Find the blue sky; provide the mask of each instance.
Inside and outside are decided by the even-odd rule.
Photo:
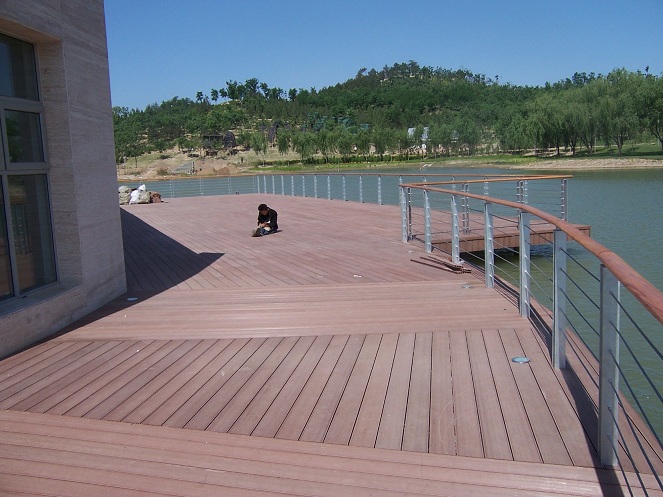
[[[355,0],[309,1],[299,0],[188,0],[105,0],[112,99],[113,105],[140,108],[175,97],[195,99],[198,90],[208,94],[212,88],[224,88],[229,80],[256,78],[270,87],[319,89],[353,78],[360,68],[376,69],[411,60],[423,66],[468,70],[517,85],[539,86],[572,76],[576,72],[608,74],[613,68],[644,71],[648,65],[650,74],[663,75],[663,0],[502,0]]]

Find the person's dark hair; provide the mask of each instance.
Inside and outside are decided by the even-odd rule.
[[[268,206],[267,205],[263,203],[258,206],[258,211],[268,210]]]

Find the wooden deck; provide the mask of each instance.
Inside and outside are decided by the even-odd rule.
[[[514,304],[470,274],[455,274],[411,261],[423,255],[422,246],[400,242],[400,208],[270,195],[242,195],[168,200],[164,204],[133,205],[122,208],[128,293],[41,344],[0,362],[0,496],[134,496],[138,495],[207,496],[225,495],[394,496],[555,496],[628,495],[621,472],[598,466],[592,439],[596,417],[591,400],[582,397],[575,377],[551,369],[545,339],[519,314]],[[251,239],[257,204],[264,201],[279,212],[280,233]],[[644,475],[650,495],[662,495],[652,477]],[[531,363],[515,364],[510,358],[527,355]]]

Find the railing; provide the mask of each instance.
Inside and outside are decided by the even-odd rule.
[[[459,174],[365,173],[312,173],[270,174],[251,176],[206,177],[143,182],[148,190],[158,192],[165,198],[252,193],[265,193],[330,199],[392,205],[399,205],[398,185],[406,179],[426,183],[431,179],[445,182],[436,184],[447,184],[454,189],[458,187],[466,191],[474,189],[486,195],[535,206],[566,219],[567,213],[567,180],[570,176],[562,175],[556,176]]]
[[[519,307],[521,315],[529,318],[550,342],[551,361],[555,368],[572,371],[582,384],[597,414],[598,434],[595,441],[601,462],[609,467],[618,464],[630,487],[628,475],[652,474],[663,491],[660,476],[663,466],[661,444],[663,429],[663,397],[659,389],[663,382],[663,294],[615,254],[563,219],[523,202],[515,202],[468,192],[466,188],[453,188],[411,183],[400,185],[403,241],[421,241],[429,252],[436,250],[440,240],[451,240],[449,256],[453,262],[473,265],[485,278],[485,286],[508,292]],[[532,247],[533,223],[547,223],[555,229],[548,242]],[[482,233],[484,251],[478,254],[460,254],[464,238]],[[513,231],[516,227],[520,244],[516,249],[498,243],[500,231]],[[415,190],[421,195],[419,204],[413,201]]]

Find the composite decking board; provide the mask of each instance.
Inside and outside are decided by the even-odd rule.
[[[437,454],[448,454],[453,455],[457,454],[456,437],[456,428],[451,360],[450,347],[450,337],[447,331],[433,334],[431,370],[431,403],[429,445],[429,452]]]
[[[393,371],[394,360],[399,339],[399,335],[382,335],[381,340],[372,371],[360,406],[355,425],[350,438],[349,444],[354,446],[375,447],[378,433],[381,424],[380,422],[384,412],[385,398]]]
[[[523,347],[523,351],[530,360],[531,368],[537,379],[537,384],[547,403],[555,421],[556,426],[575,465],[586,466],[595,466],[600,464],[596,456],[591,442],[588,438],[580,423],[570,422],[577,414],[568,402],[564,392],[552,370],[551,363],[532,333],[521,333],[518,338]]]
[[[131,345],[117,341],[101,342],[100,346],[91,351],[73,366],[64,371],[60,371],[58,376],[50,375],[46,378],[42,380],[42,386],[38,388],[30,395],[15,403],[8,405],[8,408],[15,410],[34,410],[35,406],[52,397],[61,399],[65,397],[72,383],[81,377],[96,369],[102,364],[112,357],[120,353]]]
[[[273,372],[254,397],[246,406],[241,414],[233,424],[226,431],[232,433],[245,434],[249,435],[253,433],[258,425],[265,417],[270,409],[277,401],[281,393],[294,376],[300,365],[309,354],[310,349],[315,341],[315,337],[302,337],[297,339],[294,346],[278,367],[275,368]],[[311,354],[314,361],[317,354]],[[296,384],[296,377],[291,383]],[[276,422],[282,422],[282,417]]]
[[[10,378],[6,378],[3,383],[5,386],[0,391],[0,408],[5,408],[26,398],[36,391],[40,390],[44,384],[48,382],[50,378],[56,377],[60,377],[75,368],[78,360],[84,357],[90,352],[103,345],[102,343],[81,342],[68,349],[52,356],[44,363],[36,365]],[[70,353],[65,355],[66,351]]]
[[[330,340],[321,357],[311,373],[296,400],[279,427],[274,437],[284,439],[299,440],[319,400],[320,395],[331,376],[330,372],[335,370],[338,362],[349,340],[350,335],[334,335]]]
[[[83,386],[67,397],[45,411],[51,414],[72,414],[78,411],[86,412],[111,393],[114,385],[121,384],[122,377],[127,381],[134,374],[133,369],[137,366],[151,354],[163,347],[164,342],[146,341],[132,342],[133,347],[128,348],[126,352],[117,356],[102,368],[103,374],[99,375],[93,374],[91,381],[86,381]]]
[[[192,418],[195,413],[196,405],[201,405],[218,390],[220,383],[224,378],[228,378],[224,367],[239,367],[254,350],[258,348],[262,340],[234,339],[220,348],[215,345],[212,349],[212,354],[206,355],[187,377],[180,376],[168,393],[168,397],[141,422],[153,425],[164,425],[168,423],[181,427]]]
[[[57,391],[53,392],[46,392],[38,395],[44,398],[30,407],[30,411],[40,413],[49,412],[56,406],[64,402],[70,402],[70,405],[74,405],[92,391],[90,387],[93,385],[95,380],[102,376],[108,371],[113,370],[118,365],[134,356],[136,347],[141,348],[147,344],[144,342],[137,342],[128,341],[119,343],[121,344],[105,355],[100,359],[98,364],[91,364],[92,368],[88,371],[84,369],[74,373],[72,373],[72,377],[66,379],[69,381],[67,385],[62,384],[58,386]],[[78,400],[70,401],[78,395]],[[12,408],[18,409],[17,405]]]
[[[275,437],[306,385],[330,344],[332,336],[317,336],[313,341],[308,352],[297,365],[288,381],[285,383],[251,433],[256,436]],[[299,437],[293,435],[292,440]]]
[[[209,350],[213,342],[209,341],[188,340],[183,343],[184,348],[178,351],[179,356],[177,360],[169,361],[162,370],[154,374],[152,378],[146,378],[141,387],[133,392],[125,401],[115,406],[104,415],[103,419],[113,421],[122,421],[132,414],[141,409],[149,410],[159,406],[164,400],[163,389],[179,376],[185,376],[187,367],[204,353]]]
[[[374,366],[381,340],[381,335],[372,335],[366,337],[364,341],[348,378],[328,429],[323,440],[328,443],[343,444],[349,444],[366,390],[370,376]]]
[[[161,359],[169,354],[179,345],[180,341],[162,341],[151,344],[142,349],[136,351],[134,355],[135,361],[125,361],[102,379],[107,380],[94,394],[90,395],[66,412],[67,415],[74,416],[95,417],[95,413],[109,409],[117,402],[121,402],[125,397],[122,392],[134,379],[140,373],[152,367]]]
[[[270,380],[276,376],[278,371],[282,372],[296,366],[301,359],[301,355],[307,350],[311,342],[310,337],[299,338],[295,337],[286,337],[281,340],[277,346],[254,371],[250,372],[247,379],[238,390],[232,393],[232,397],[226,403],[219,403],[224,406],[206,429],[214,431],[229,432],[236,423],[239,430],[235,433],[249,434],[255,426],[254,420],[251,419],[250,412],[247,424],[251,426],[243,432],[240,419],[243,413],[250,409],[260,409],[267,406],[261,406],[260,402],[269,398],[257,397]],[[240,373],[239,371],[224,387],[229,390],[230,384]]]
[[[347,341],[331,373],[327,373],[327,380],[308,419],[299,439],[305,441],[321,442],[325,440],[329,427],[332,422],[352,371],[362,348],[366,337],[359,335],[353,335]]]
[[[553,416],[549,409],[540,409],[544,405],[548,405],[533,373],[531,363],[519,363],[512,370],[517,385],[539,448],[544,462],[565,465],[572,465],[572,460],[561,438]],[[501,329],[500,334],[508,357],[521,357],[525,356],[522,345],[517,334]]]
[[[417,333],[415,337],[414,352],[413,358],[403,436],[402,449],[423,452],[428,452],[430,417],[430,405],[431,387],[430,383],[431,371],[432,333]]]
[[[456,434],[457,454],[470,457],[484,457],[483,443],[481,439],[481,428],[477,408],[477,403],[473,386],[472,372],[467,345],[467,338],[465,332],[450,334],[451,361],[454,403],[457,414],[456,419]]]
[[[223,395],[222,389],[227,382],[232,380],[235,374],[239,371],[252,359],[256,362],[255,354],[261,350],[264,355],[265,349],[275,348],[280,338],[250,340],[232,355],[221,354],[229,359],[225,364],[219,364],[217,368],[208,368],[209,372],[205,371],[201,372],[199,381],[208,380],[197,389],[184,393],[190,393],[190,397],[181,405],[168,403],[176,409],[165,421],[164,425],[174,427],[183,427],[187,425],[193,428],[205,429],[218,413],[218,409],[215,398]],[[247,375],[240,375],[240,380]],[[227,352],[235,352],[233,349]],[[237,383],[237,377],[233,383]],[[259,354],[257,360],[261,359]]]
[[[484,338],[487,349],[492,351],[489,357],[496,390],[499,399],[509,443],[514,459],[518,461],[542,462],[541,455],[518,389],[514,379],[512,368],[519,367],[519,364],[513,363],[505,353],[499,333],[484,333]]]
[[[241,369],[235,372],[231,377],[210,401],[208,405],[214,405],[216,413],[209,421],[205,429],[213,431],[227,432],[272,374],[294,347],[297,341],[297,337],[286,337],[278,340],[268,339],[264,345],[249,359]],[[186,424],[187,428],[196,426]]]
[[[503,459],[512,460],[513,457],[505,425],[504,413],[498,396],[494,378],[495,374],[491,369],[487,348],[482,334],[474,333],[467,333],[467,338],[469,357],[471,363],[473,384],[476,393],[477,407],[485,457],[495,459]]]
[[[370,450],[352,447],[326,446],[324,450],[317,444],[291,444],[255,437],[240,437],[229,435],[197,437],[195,432],[184,430],[167,430],[158,434],[146,429],[151,427],[119,423],[95,422],[100,424],[82,426],[79,422],[69,428],[63,417],[55,420],[33,420],[34,426],[24,422],[12,423],[10,433],[27,433],[29,437],[8,442],[18,442],[24,446],[41,446],[61,449],[66,438],[74,442],[66,444],[70,454],[82,454],[82,465],[88,464],[85,454],[101,456],[94,465],[106,466],[120,478],[125,470],[137,477],[136,464],[162,463],[166,469],[175,463],[182,469],[191,469],[193,480],[199,468],[208,468],[220,476],[226,471],[252,472],[243,476],[249,481],[253,474],[279,474],[283,478],[299,478],[311,485],[318,479],[326,481],[343,481],[347,486],[345,495],[364,495],[352,493],[352,483],[360,484],[367,488],[400,488],[404,492],[415,491],[425,495],[618,495],[620,477],[605,471],[573,467],[567,478],[559,477],[560,467],[552,465],[503,465],[488,459],[480,462],[467,458],[448,458],[429,455],[423,459],[407,452]],[[152,481],[152,490],[166,488],[174,474]],[[79,469],[67,465],[60,452],[60,475]],[[32,470],[37,473],[44,469],[30,463],[14,472]],[[310,487],[310,495],[328,495],[319,492],[317,487]]]
[[[113,393],[86,413],[84,417],[90,417],[100,419],[104,419],[113,410],[127,402],[134,403],[136,394],[157,376],[178,360],[195,346],[195,341],[180,340],[170,342],[159,351],[159,355],[155,354],[151,357],[152,362],[138,372],[126,383],[122,387],[116,388]]]
[[[191,352],[191,361],[184,361],[173,366],[172,370],[173,376],[169,378],[164,376],[159,379],[165,382],[154,385],[155,390],[149,392],[149,398],[142,395],[138,397],[139,404],[131,411],[127,412],[131,405],[122,408],[118,406],[116,411],[112,411],[106,416],[106,420],[115,420],[133,423],[143,423],[148,417],[156,412],[168,401],[181,391],[182,387],[188,383],[193,375],[202,370],[217,356],[233,342],[229,340],[203,340]],[[241,342],[237,340],[237,347]]]

